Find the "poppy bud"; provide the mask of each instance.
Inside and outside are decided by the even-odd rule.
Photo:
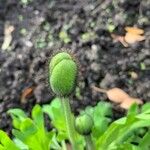
[[[87,114],[83,114],[83,115],[78,116],[75,121],[75,128],[78,133],[82,135],[89,135],[92,129],[94,122],[93,124],[93,120],[91,116]]]
[[[57,95],[60,96],[67,96],[71,94],[74,89],[76,81],[77,75],[77,65],[73,58],[72,59],[71,55],[66,52],[62,52],[55,55],[50,62],[49,67],[49,82],[53,92]]]

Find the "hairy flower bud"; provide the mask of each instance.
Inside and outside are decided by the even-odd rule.
[[[93,120],[91,116],[87,114],[83,114],[83,115],[78,116],[75,121],[75,128],[78,133],[82,135],[89,135],[92,129],[94,122],[93,124]]]
[[[52,58],[52,59],[49,65],[49,82],[52,89],[55,94],[59,96],[66,96],[70,95],[73,90],[75,86],[77,75],[77,67],[76,63],[72,57],[71,56],[71,55],[66,52],[62,52],[57,54]]]

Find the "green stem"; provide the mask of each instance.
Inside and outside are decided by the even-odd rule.
[[[69,99],[67,98],[61,98],[62,104],[63,109],[66,123],[67,130],[68,134],[72,147],[73,150],[78,150],[78,147],[76,143],[75,130],[74,126],[74,122],[73,118],[74,119],[72,115],[70,106],[69,101]]]
[[[86,145],[86,149],[89,150],[95,150],[95,148],[93,144],[93,142],[91,138],[91,135],[86,135],[88,136],[85,136]]]

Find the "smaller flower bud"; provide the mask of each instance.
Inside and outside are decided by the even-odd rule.
[[[75,128],[78,133],[82,135],[89,135],[92,129],[94,122],[93,124],[93,120],[91,116],[87,114],[85,114],[78,116],[75,120]]]

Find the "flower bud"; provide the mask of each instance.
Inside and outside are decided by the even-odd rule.
[[[91,116],[87,114],[85,114],[78,116],[75,120],[75,128],[78,133],[82,135],[89,135],[92,129],[94,122],[93,124],[93,120]]]
[[[49,82],[53,92],[57,95],[60,96],[67,96],[71,94],[71,93],[74,89],[76,81],[77,75],[77,67],[76,63],[70,55],[66,52],[63,52],[56,54],[52,59],[49,65]]]

